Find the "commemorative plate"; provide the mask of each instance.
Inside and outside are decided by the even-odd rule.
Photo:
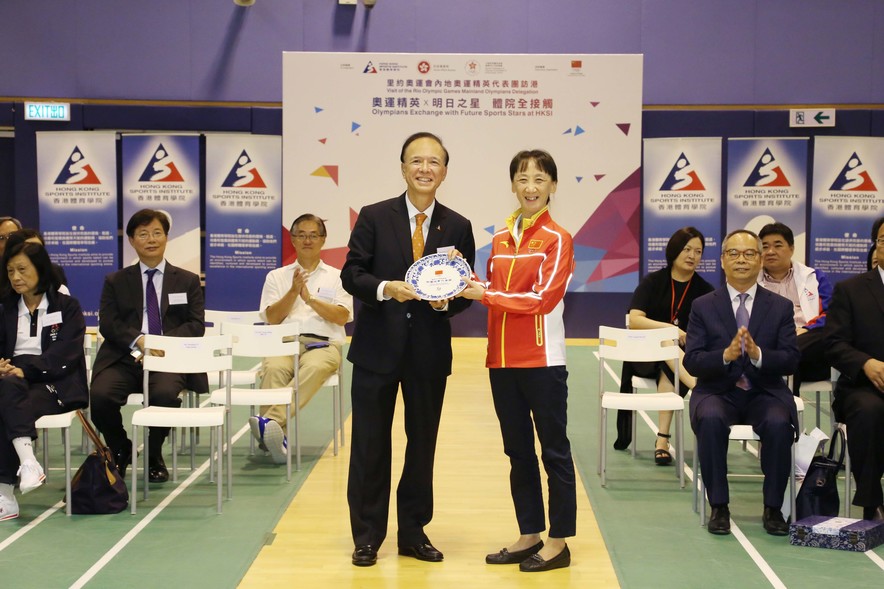
[[[471,276],[471,270],[469,265],[464,259],[459,257],[449,260],[447,253],[437,253],[425,256],[416,261],[406,272],[405,281],[412,286],[418,295],[424,300],[436,301],[451,298],[465,289],[467,285],[466,280]]]

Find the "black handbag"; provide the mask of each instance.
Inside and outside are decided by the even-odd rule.
[[[97,433],[79,409],[77,413],[85,431],[96,448],[78,469],[71,482],[71,509],[73,514],[107,514],[118,513],[126,509],[129,498],[128,489],[115,464],[113,454],[102,442]]]
[[[814,457],[808,467],[806,475],[796,498],[796,521],[811,516],[838,516],[840,503],[837,485],[838,473],[842,466],[845,455],[845,440],[842,430],[836,429],[830,441],[829,449],[827,454]],[[840,440],[840,453],[838,459],[834,458],[836,440]]]

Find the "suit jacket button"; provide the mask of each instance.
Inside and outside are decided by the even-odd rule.
[[[412,316],[410,312],[406,313],[406,319],[411,319]]]

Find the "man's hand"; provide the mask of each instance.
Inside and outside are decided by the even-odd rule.
[[[796,335],[800,336],[808,331],[806,328],[802,327],[797,327],[796,330]]]
[[[306,284],[309,277],[309,273],[300,268],[296,268],[293,275],[291,290],[299,296],[305,303],[310,299],[310,294]]]
[[[871,358],[863,364],[863,371],[872,383],[880,392],[884,392],[884,362]]]
[[[753,339],[747,328],[741,328],[737,331],[743,331],[743,340],[745,352],[751,360],[759,360],[761,356],[760,349],[756,344]]]
[[[416,293],[411,285],[403,281],[388,281],[384,287],[384,293],[385,297],[389,297],[399,302],[405,302],[409,300],[421,300],[420,296]]]
[[[740,331],[739,329],[728,346],[724,351],[723,358],[724,356],[724,361],[729,363],[734,361],[741,357],[742,353],[742,339]]]

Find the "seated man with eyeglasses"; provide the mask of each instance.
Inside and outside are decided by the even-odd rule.
[[[266,323],[273,324],[296,322],[300,324],[300,349],[298,371],[299,407],[303,407],[330,376],[337,371],[342,359],[339,343],[346,337],[344,325],[353,319],[353,297],[343,289],[339,270],[321,261],[321,253],[327,234],[324,220],[313,214],[304,214],[295,219],[289,231],[298,259],[293,263],[269,272],[266,278],[259,307]],[[283,404],[260,407],[260,414],[249,418],[251,432],[276,463],[285,464],[287,443],[284,433],[289,417]],[[264,360],[260,373],[262,388],[277,388],[291,386],[295,374],[292,357],[271,357]]]
[[[696,435],[702,477],[712,509],[707,529],[711,534],[730,534],[729,494],[727,478],[727,452],[730,427],[736,424],[749,424],[762,439],[761,466],[764,476],[762,525],[769,535],[785,536],[790,532],[781,511],[791,466],[791,447],[798,430],[797,412],[793,397],[783,377],[794,372],[800,360],[791,301],[761,287],[755,282],[761,266],[761,242],[753,232],[742,229],[731,233],[723,240],[721,262],[726,278],[724,286],[693,301],[687,333],[684,365],[697,379],[690,402],[690,421]]]
[[[18,219],[8,216],[2,216],[0,219],[0,257],[2,257],[6,249],[8,236],[14,232],[22,229],[22,224]]]

